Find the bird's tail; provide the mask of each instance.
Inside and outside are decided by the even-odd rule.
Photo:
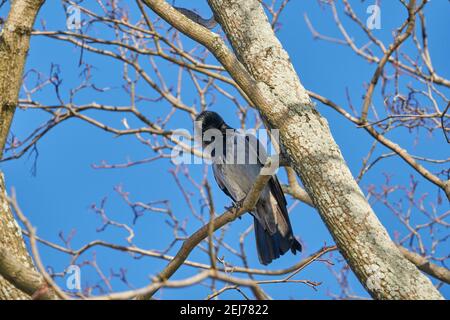
[[[298,252],[302,250],[301,244],[294,238],[287,211],[283,212],[281,208],[277,205],[273,210],[267,210],[264,212],[260,212],[269,209],[258,205],[256,208],[260,217],[264,214],[275,214],[276,230],[271,231],[264,227],[258,219],[254,218],[254,227],[259,261],[264,265],[270,264],[273,260],[278,258],[290,249],[295,255],[297,250]]]

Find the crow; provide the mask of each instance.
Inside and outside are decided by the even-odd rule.
[[[201,133],[202,145],[205,152],[211,156],[214,178],[222,191],[233,200],[234,206],[239,207],[251,189],[267,159],[266,151],[260,142],[252,135],[242,133],[228,126],[219,114],[209,111],[203,111],[196,118],[197,130]],[[254,226],[257,250],[260,263],[267,265],[285,253],[290,249],[294,254],[302,249],[301,245],[294,237],[287,210],[287,203],[278,178],[274,174],[263,190],[255,207],[250,213],[254,218]]]

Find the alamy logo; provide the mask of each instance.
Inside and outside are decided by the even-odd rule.
[[[66,270],[67,279],[66,280],[66,285],[67,289],[72,290],[77,290],[77,291],[81,290],[81,270],[79,266],[75,265],[70,265]]]
[[[370,5],[367,9],[366,13],[370,14],[370,15],[367,20],[366,24],[368,29],[372,30],[375,29],[381,29],[381,10],[379,6],[377,5]]]
[[[66,14],[67,12],[67,15],[66,26],[68,30],[77,30],[81,29],[81,12],[79,7],[75,5],[70,5],[67,9]]]

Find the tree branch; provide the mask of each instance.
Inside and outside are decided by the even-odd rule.
[[[7,280],[16,288],[27,294],[34,299],[43,300],[52,300],[57,299],[56,294],[48,287],[46,282],[42,275],[34,270],[25,265],[3,246],[0,246],[0,275]]]
[[[407,259],[413,263],[422,271],[435,278],[448,284],[450,284],[450,270],[444,267],[439,266],[430,262],[430,261],[418,254],[408,250],[402,246],[398,246],[400,251]]]

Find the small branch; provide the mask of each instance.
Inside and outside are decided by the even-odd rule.
[[[413,31],[415,24],[415,6],[416,2],[415,0],[411,0],[408,7],[408,21],[407,19],[408,26],[405,32],[400,35],[396,37],[394,43],[391,45],[378,64],[377,68],[373,76],[368,89],[363,103],[362,112],[360,120],[360,124],[365,124],[367,120],[368,113],[375,87],[377,84],[386,64],[391,56],[410,35]]]
[[[29,234],[31,250],[35,262],[42,277],[45,281],[45,286],[48,286],[56,296],[62,299],[68,300],[70,298],[67,294],[62,291],[47,272],[41,260],[39,252],[37,247],[37,243],[35,229],[30,222],[25,216],[21,210],[17,202],[14,189],[12,192],[12,197],[7,199],[19,219],[25,226]]]
[[[306,191],[301,187],[297,181],[297,176],[295,172],[291,167],[287,167],[286,169],[289,185],[283,185],[283,192],[291,195],[295,198],[312,207],[314,207],[312,200]]]
[[[240,278],[233,277],[213,269],[209,269],[201,272],[191,277],[181,280],[164,281],[160,280],[156,280],[148,286],[140,289],[110,294],[109,295],[99,296],[88,299],[91,300],[123,300],[132,298],[137,296],[142,297],[146,296],[150,292],[157,291],[158,289],[163,287],[168,288],[180,288],[194,285],[203,281],[209,278],[218,280],[236,285],[236,287],[243,286],[250,288],[257,299],[264,300],[271,299],[259,286],[256,281]]]

